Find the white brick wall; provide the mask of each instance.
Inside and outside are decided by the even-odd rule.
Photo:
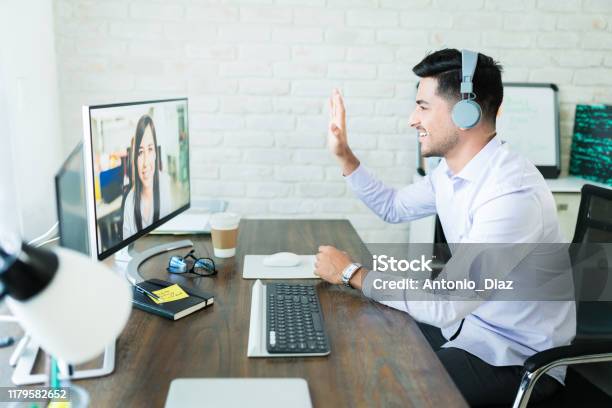
[[[336,164],[325,148],[327,116],[326,97],[334,86],[342,88],[346,96],[350,142],[362,161],[392,186],[400,186],[411,180],[415,166],[415,136],[408,128],[408,115],[412,108],[416,79],[410,70],[429,50],[450,47],[477,49],[498,59],[504,65],[506,81],[555,81],[560,88],[563,165],[567,173],[575,103],[612,103],[612,0],[325,0],[133,1],[56,0],[56,32],[65,150],[66,154],[81,136],[80,105],[179,96],[190,97],[193,195],[199,198],[216,196],[229,200],[233,209],[248,216],[277,217],[349,218],[365,241],[406,241],[409,225],[388,225],[376,218],[347,189]]]

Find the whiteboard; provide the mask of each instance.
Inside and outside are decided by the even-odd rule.
[[[558,176],[560,169],[559,112],[558,107],[558,89],[555,84],[504,83],[504,96],[502,104],[498,112],[496,128],[499,138],[509,143],[510,148],[524,155],[535,164],[545,177],[554,178]]]

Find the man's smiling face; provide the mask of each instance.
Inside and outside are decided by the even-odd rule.
[[[424,157],[442,157],[454,147],[459,141],[459,137],[456,126],[452,121],[451,114],[454,103],[437,94],[437,79],[430,77],[425,77],[420,80],[416,97],[416,106],[409,119],[411,127],[414,127],[418,132],[419,143],[421,143],[421,152]]]

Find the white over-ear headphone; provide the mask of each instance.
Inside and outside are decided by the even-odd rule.
[[[459,128],[468,129],[475,127],[480,120],[482,111],[480,106],[475,100],[476,96],[473,92],[473,79],[479,53],[465,49],[461,51],[462,55],[462,67],[460,92],[461,94],[461,100],[455,104],[452,110],[452,120]]]

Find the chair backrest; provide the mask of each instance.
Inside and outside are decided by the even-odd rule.
[[[438,215],[436,215],[435,220],[434,243],[434,249],[432,254],[435,260],[433,264],[434,264],[434,273],[432,274],[432,278],[435,279],[441,271],[444,266],[452,256],[449,246],[442,227],[440,219]]]
[[[438,215],[436,215],[435,220],[434,242],[435,243],[442,244],[446,244],[447,242],[441,223],[440,219]]]
[[[584,243],[588,242],[593,243],[612,243],[612,189],[603,188],[592,185],[586,184],[582,187],[581,196],[581,201],[574,235],[572,243]]]
[[[580,301],[585,298],[591,299],[594,292],[600,293],[612,282],[608,282],[612,276],[608,276],[612,263],[609,250],[612,245],[612,190],[587,184],[581,190],[581,201],[574,236],[572,242],[572,261],[574,265],[574,277],[577,290],[577,340],[585,340],[593,338],[612,338],[612,301]],[[576,265],[581,262],[586,265],[577,269]],[[585,296],[586,291],[590,291],[588,295]]]

